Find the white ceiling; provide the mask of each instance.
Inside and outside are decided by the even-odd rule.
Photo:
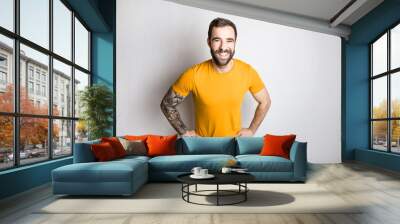
[[[382,0],[296,0],[166,0],[177,3],[220,12],[242,16],[279,24],[330,34],[348,38],[351,32],[351,25],[353,24],[381,3],[384,1]],[[353,4],[340,14],[336,21],[331,21],[349,2]]]
[[[228,1],[233,2],[250,5],[261,8],[278,10],[279,11],[320,19],[328,21],[338,12],[352,0],[225,0]]]
[[[247,5],[265,9],[270,9],[292,14],[309,17],[322,20],[327,21],[331,20],[337,13],[349,3],[352,1],[350,0],[223,0],[226,1]],[[364,7],[360,7],[357,11],[360,11],[356,13],[363,16],[383,1],[384,0],[367,0],[363,2]],[[350,16],[349,18],[345,20],[342,24],[347,25],[351,25],[357,21],[361,16],[354,17]]]

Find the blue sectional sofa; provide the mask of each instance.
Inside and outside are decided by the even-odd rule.
[[[302,182],[306,181],[307,159],[307,143],[293,142],[290,153],[290,159],[273,156],[258,156],[263,145],[263,137],[211,138],[204,138],[191,137],[178,139],[176,146],[177,155],[152,157],[142,156],[129,156],[116,160],[104,162],[96,162],[89,145],[100,142],[94,141],[75,144],[74,163],[52,170],[52,185],[54,194],[83,195],[132,195],[146,182],[175,181],[178,175],[189,172],[194,167],[199,166],[208,169],[212,172],[217,172],[231,160],[236,160],[241,167],[246,169],[256,177],[256,181],[265,182],[285,181],[290,182]]]

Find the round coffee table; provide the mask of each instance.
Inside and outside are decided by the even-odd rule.
[[[182,183],[181,192],[182,190],[182,199],[187,202],[190,203],[202,205],[217,205],[217,206],[238,204],[247,200],[247,193],[249,190],[246,184],[255,180],[255,177],[253,175],[246,173],[226,173],[228,174],[217,173],[213,174],[215,177],[211,179],[194,179],[190,177],[191,173],[186,174],[178,175],[177,180]],[[197,196],[212,197],[216,197],[216,204],[207,204],[197,203],[189,200],[192,195]],[[229,197],[232,196],[241,196],[239,200],[229,203],[220,203],[221,197]],[[198,190],[196,185],[216,185],[216,190]],[[237,190],[228,190],[220,189],[220,185],[234,185],[238,186]],[[195,185],[195,191],[190,191],[190,186]],[[215,194],[206,194],[204,193],[215,192]]]

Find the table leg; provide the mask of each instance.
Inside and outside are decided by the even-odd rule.
[[[247,185],[247,181],[245,184],[245,201],[247,201],[247,191],[248,193]]]
[[[197,184],[195,184],[195,192],[199,191],[197,189]]]
[[[217,184],[217,206],[219,206],[219,184]]]

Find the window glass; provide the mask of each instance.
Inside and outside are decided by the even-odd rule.
[[[71,55],[72,47],[71,43],[72,33],[72,23],[71,25],[72,12],[59,0],[53,0],[53,19],[54,17],[53,26],[53,51],[56,53],[69,60],[71,60]]]
[[[372,124],[372,129],[373,149],[384,151],[387,151],[387,121],[373,121]]]
[[[31,41],[47,49],[49,45],[49,0],[20,0],[20,32],[22,36]]]
[[[391,75],[391,117],[395,117],[400,118],[400,72],[398,72],[396,73]]]
[[[80,70],[75,69],[75,117],[80,117],[82,110],[81,112],[80,101],[80,95],[83,90],[89,85],[89,75],[80,71]]]
[[[14,7],[13,5],[14,0],[0,0],[0,7],[1,11],[0,16],[0,26],[11,31],[14,31],[13,24],[14,11]]]
[[[1,126],[0,131],[0,170],[8,168],[13,166],[14,164],[13,142],[14,133],[13,118],[14,117],[8,116],[1,116],[0,114],[0,122]]]
[[[400,24],[391,30],[391,69],[395,69],[400,67]]]
[[[387,71],[387,34],[385,34],[376,41],[372,46],[373,53],[372,62],[373,74],[374,76],[382,73]]]
[[[48,110],[49,99],[47,94],[48,88],[48,56],[22,44],[21,43],[20,60],[20,107],[21,113],[29,114],[48,115]],[[28,90],[29,86],[26,86],[28,74],[26,72],[28,67],[32,67],[35,71],[35,89],[32,95]],[[31,100],[36,101],[36,104],[31,103]],[[41,78],[43,76],[46,78]]]
[[[89,69],[89,33],[79,20],[75,17],[75,63],[86,69]]]
[[[34,163],[40,161],[49,159],[48,148],[48,119],[39,118],[21,117],[20,120],[20,153],[19,151],[20,157],[20,163],[23,164]]]
[[[387,77],[385,76],[373,80],[373,118],[387,118]]]
[[[68,117],[72,117],[72,90],[71,86],[72,86],[71,66],[65,64],[59,61],[54,59],[53,62],[53,114],[59,116]],[[61,109],[64,108],[64,110]]]
[[[14,58],[13,51],[13,40],[4,36],[0,34],[0,112],[14,112],[14,89],[13,56]]]
[[[57,120],[53,120],[53,136],[52,134],[53,140],[53,157],[59,157],[69,155],[73,154],[72,153],[72,122],[71,120],[67,120],[55,119]]]

